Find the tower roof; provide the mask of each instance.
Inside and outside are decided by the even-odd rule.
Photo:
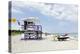
[[[23,21],[34,22],[39,22],[39,18],[37,17],[26,17],[28,18],[24,18]]]

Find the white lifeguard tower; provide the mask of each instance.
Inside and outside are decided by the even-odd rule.
[[[40,25],[36,25],[37,22],[39,22],[38,18],[34,17],[27,17],[29,18],[25,18],[21,21],[23,21],[23,25],[21,25],[24,32],[24,38],[21,38],[26,40],[27,39],[42,39],[42,26]]]

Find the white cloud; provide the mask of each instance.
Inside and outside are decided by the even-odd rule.
[[[51,16],[56,19],[60,20],[64,20],[73,22],[77,22],[77,14],[78,16],[77,11],[77,6],[76,5],[62,4],[49,3],[45,3],[35,2],[13,2],[13,6],[23,7],[23,8],[27,7],[34,8],[40,11],[41,14]],[[14,11],[17,12],[19,11]]]
[[[42,14],[43,14],[55,17],[56,19],[61,20],[73,21],[73,22],[77,21],[77,14],[78,16],[77,11],[77,7],[74,5],[67,5],[63,4],[65,5],[59,4],[54,4],[51,8],[54,8],[52,10],[49,8],[47,8],[45,7],[46,5],[44,7],[46,8],[43,9],[42,10]]]
[[[12,9],[12,13],[22,14],[23,12],[20,10],[13,8]]]

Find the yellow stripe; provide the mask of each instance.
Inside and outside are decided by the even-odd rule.
[[[16,22],[16,18],[13,18],[9,19],[9,22],[15,23]]]

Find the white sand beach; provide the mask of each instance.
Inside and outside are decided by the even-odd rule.
[[[27,52],[40,51],[44,51],[57,50],[73,50],[78,48],[78,40],[72,39],[65,41],[59,41],[55,40],[55,42],[51,36],[47,36],[43,35],[43,39],[41,40],[21,40],[21,36],[23,36],[23,33],[22,35],[12,36],[12,52],[14,53]]]

